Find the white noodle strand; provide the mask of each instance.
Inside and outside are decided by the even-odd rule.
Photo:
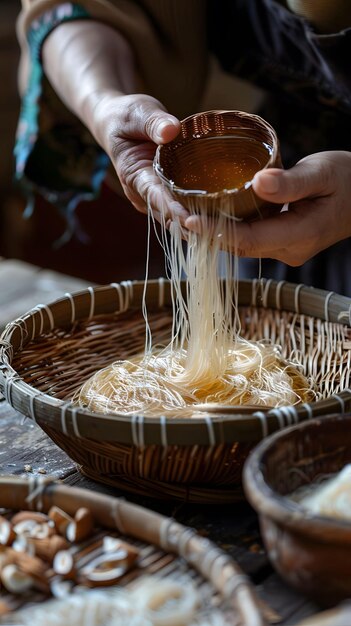
[[[282,359],[280,347],[269,342],[269,328],[265,329],[263,341],[248,341],[240,336],[240,321],[238,307],[238,260],[236,255],[222,250],[225,236],[235,242],[236,220],[230,215],[224,198],[220,203],[216,215],[201,211],[202,233],[188,232],[186,252],[183,247],[184,228],[176,216],[169,225],[169,237],[166,228],[166,211],[162,214],[159,240],[164,248],[166,271],[170,278],[173,319],[170,341],[167,346],[156,348],[153,344],[146,303],[149,251],[146,263],[146,275],[142,309],[146,325],[144,354],[125,360],[118,361],[94,374],[83,386],[76,398],[80,405],[95,412],[123,414],[133,416],[132,427],[134,444],[143,445],[143,424],[139,415],[147,417],[204,416],[204,405],[252,405],[257,407],[257,415],[262,422],[263,436],[267,431],[267,425],[262,413],[264,409],[294,405],[313,399],[309,383],[301,373],[301,367]],[[252,298],[254,303],[260,302],[267,308],[271,281],[265,282],[253,281]],[[200,216],[198,203],[195,197],[189,204],[190,215]],[[148,241],[154,218],[150,205],[148,211]],[[207,421],[210,445],[214,445],[213,424]],[[159,282],[159,303],[163,305],[164,285]],[[295,303],[298,308],[298,288]],[[200,411],[195,410],[197,404],[201,405]],[[220,278],[220,267],[225,277]],[[162,434],[164,439],[165,429],[162,425]]]

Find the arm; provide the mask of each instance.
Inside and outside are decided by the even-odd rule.
[[[127,196],[138,210],[146,212],[148,200],[154,206],[156,218],[164,209],[164,193],[159,180],[153,172],[152,162],[157,144],[166,142],[175,137],[180,129],[178,120],[167,112],[161,103],[151,96],[136,93],[137,81],[133,54],[127,42],[117,31],[106,25],[93,21],[78,21],[60,25],[50,34],[43,47],[43,58],[45,73],[59,96],[66,106],[80,118],[111,159]],[[167,207],[170,218],[173,211],[186,216],[184,209],[170,198]]]
[[[167,2],[161,0],[80,0],[77,4],[60,0],[22,0],[23,7],[17,23],[17,31],[22,51],[19,78],[22,104],[15,149],[17,179],[28,197],[28,210],[32,207],[36,192],[40,193],[66,217],[70,235],[76,227],[75,208],[79,201],[96,198],[111,158],[128,196],[140,210],[144,211],[148,195],[153,195],[160,211],[160,187],[150,168],[156,146],[153,140],[161,141],[176,135],[178,120],[167,114],[167,121],[172,120],[170,134],[157,138],[156,120],[151,114],[156,108],[161,115],[165,115],[165,108],[182,119],[198,108],[207,77],[206,18],[202,0]],[[178,206],[170,204],[166,207],[170,215]]]

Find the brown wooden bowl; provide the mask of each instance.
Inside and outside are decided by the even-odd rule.
[[[158,147],[154,163],[155,171],[174,197],[190,210],[195,202],[198,209],[210,214],[215,214],[222,210],[226,213],[230,213],[239,219],[251,220],[260,218],[273,212],[279,212],[281,205],[266,202],[256,196],[252,188],[252,178],[257,171],[272,167],[282,167],[278,139],[274,129],[262,118],[256,115],[240,111],[227,111],[215,110],[196,114],[182,120],[180,133],[173,141]],[[247,174],[245,179],[243,172]]]
[[[351,523],[312,514],[288,496],[296,489],[324,475],[336,473],[351,461],[351,415],[333,415],[294,426],[271,436],[257,446],[246,461],[243,475],[245,491],[248,499],[259,515],[262,534],[271,562],[276,569],[291,585],[324,605],[329,605],[351,596]]]

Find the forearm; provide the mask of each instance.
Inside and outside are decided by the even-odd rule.
[[[96,105],[113,92],[114,96],[136,93],[136,75],[132,50],[124,38],[115,30],[104,24],[90,20],[70,22],[62,24],[51,33],[45,42],[43,48],[43,64],[46,75],[56,92],[69,109],[77,115],[101,144],[102,138],[98,134],[94,112]]]
[[[90,13],[76,8],[72,18],[62,22],[61,14],[52,13],[42,15],[27,35],[28,41],[22,45],[25,53],[30,52],[27,80],[24,90],[25,106],[34,119],[32,126],[24,125],[27,133],[24,149],[22,140],[17,150],[19,176],[25,170],[27,154],[36,153],[30,162],[35,164],[42,187],[47,190],[60,184],[63,191],[60,207],[69,200],[70,215],[79,192],[86,199],[86,190],[91,187],[94,195],[98,191],[109,157],[127,197],[139,211],[146,212],[151,205],[156,219],[184,218],[185,210],[165,192],[153,169],[153,161],[157,145],[171,141],[179,132],[180,124],[178,118],[167,112],[164,102],[157,99],[158,94],[165,94],[172,109],[175,96],[182,104],[182,111],[189,91],[193,102],[203,83],[206,57],[202,52],[195,65],[200,68],[195,74],[192,66],[187,73],[182,61],[186,56],[184,50],[193,49],[193,31],[189,28],[187,40],[183,43],[183,11],[176,20],[172,20],[169,39],[161,36],[163,23],[174,16],[171,4],[168,12],[163,11],[163,2],[155,3],[155,15],[144,7],[153,6],[151,0],[141,0],[134,3],[105,3],[110,8],[106,18],[92,17]],[[53,154],[58,165],[54,171],[41,155],[36,142],[39,123],[42,123],[40,138],[46,154]],[[197,5],[181,3],[184,10],[190,6],[192,16]],[[48,81],[58,96],[59,102],[48,89]],[[42,172],[46,164],[49,171],[47,178]],[[38,25],[42,31],[42,39],[37,35]],[[180,89],[177,76],[184,80]],[[42,83],[43,71],[48,80]],[[21,23],[22,35],[27,32]],[[200,43],[205,34],[202,28]],[[131,16],[127,10],[127,4],[131,9]],[[84,125],[90,132],[84,133]],[[200,77],[194,83],[194,76]]]

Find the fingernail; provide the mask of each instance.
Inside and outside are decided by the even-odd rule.
[[[270,194],[274,194],[278,192],[280,185],[279,177],[274,174],[270,174],[269,172],[265,172],[265,173],[260,175],[259,180],[260,191],[261,190],[266,193]]]
[[[174,120],[170,120],[166,121],[162,121],[158,126],[156,132],[156,140],[162,142],[164,139],[163,134],[165,129],[167,128],[176,127],[176,124],[172,121]]]

